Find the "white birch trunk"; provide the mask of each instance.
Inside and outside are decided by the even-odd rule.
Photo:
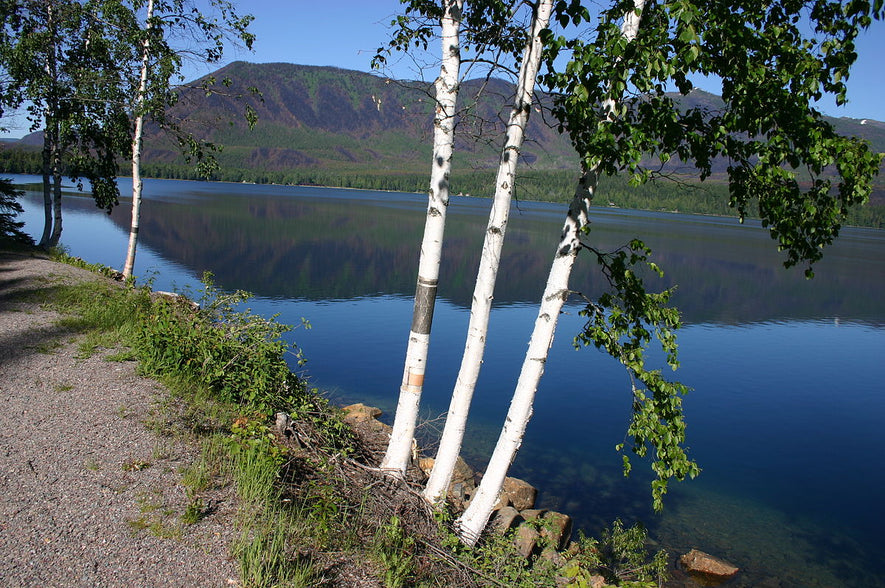
[[[60,146],[57,139],[53,153],[52,175],[53,183],[52,191],[53,201],[53,222],[52,233],[49,243],[53,247],[58,245],[62,232],[62,195],[61,186],[62,182]],[[56,133],[56,140],[60,135]]]
[[[554,335],[559,314],[568,295],[568,282],[580,245],[579,237],[581,229],[588,221],[588,211],[596,186],[596,174],[592,171],[583,175],[577,189],[564,225],[561,239],[557,247],[525,358],[505,422],[495,448],[481,482],[468,507],[456,523],[459,536],[466,545],[474,545],[485,526],[498,499],[504,480],[520,446],[528,423],[531,417],[534,398]]]
[[[482,363],[495,285],[512,199],[516,169],[532,104],[534,89],[542,52],[541,31],[547,27],[552,10],[553,0],[543,0],[538,4],[533,18],[531,34],[525,49],[520,69],[514,106],[511,112],[506,131],[506,139],[496,180],[496,189],[484,242],[472,303],[465,348],[433,469],[424,492],[425,498],[432,503],[440,501],[447,490],[461,447],[470,405]]]
[[[568,282],[580,245],[581,230],[589,223],[588,213],[597,185],[597,168],[583,171],[566,218],[542,298],[538,314],[521,371],[501,433],[481,482],[468,507],[455,523],[460,539],[467,545],[474,545],[485,527],[500,494],[507,473],[518,451],[533,410],[533,402],[553,340],[559,315],[568,295]],[[636,37],[641,15],[632,12],[626,15],[621,30],[628,42]],[[603,106],[610,116],[615,104],[608,100]],[[637,12],[642,10],[645,0],[633,0]]]
[[[50,85],[44,112],[45,127],[44,131],[43,164],[44,220],[44,229],[40,242],[40,246],[49,247],[57,245],[60,234],[60,227],[57,233],[54,224],[55,217],[60,220],[60,180],[56,182],[58,171],[59,127],[58,125],[59,107],[57,98],[58,84],[56,30],[54,8],[52,3],[46,4],[47,26],[51,43],[44,66],[44,70]],[[58,197],[56,197],[56,184],[58,184]]]
[[[449,202],[449,178],[454,147],[454,123],[461,62],[459,41],[460,23],[463,0],[444,0],[444,13],[441,19],[442,55],[440,74],[435,83],[437,104],[434,122],[434,147],[426,221],[420,255],[414,309],[397,409],[390,440],[380,468],[396,475],[404,475],[411,458],[413,440],[423,386],[434,309],[437,292],[447,207]]]
[[[51,165],[51,155],[49,149],[49,141],[48,124],[47,129],[44,133],[44,144],[42,158],[43,198],[44,220],[44,227],[42,235],[38,245],[42,247],[48,246],[52,232],[52,222],[53,218],[52,211],[52,200],[51,177],[50,173]]]
[[[136,116],[132,147],[132,206],[130,232],[126,258],[124,263],[123,274],[124,281],[132,277],[136,253],[140,216],[140,211],[143,183],[140,172],[144,116],[144,107],[146,100],[150,42],[147,36],[143,43],[143,50],[138,91],[136,101]],[[153,0],[148,0],[146,22],[146,30],[150,31],[152,27],[153,7]]]

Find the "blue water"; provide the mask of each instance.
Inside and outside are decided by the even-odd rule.
[[[885,233],[847,228],[811,282],[784,268],[766,232],[725,219],[602,210],[593,222],[600,241],[620,242],[642,234],[679,290],[676,298],[687,321],[679,336],[682,366],[674,376],[694,389],[685,399],[689,447],[704,471],[695,481],[672,485],[662,515],[651,512],[646,469],[638,464],[631,479],[623,479],[614,446],[623,441],[630,407],[629,382],[619,365],[593,350],[574,351],[571,341],[583,323],[573,304],[562,317],[528,433],[512,473],[540,486],[542,503],[569,513],[591,535],[615,519],[643,520],[656,540],[676,553],[694,547],[728,558],[744,570],[733,585],[753,586],[767,580],[783,586],[885,586],[880,574],[885,509],[879,495],[884,486],[885,406]],[[135,275],[164,290],[194,286],[203,270],[213,271],[221,288],[253,290],[252,309],[294,325],[307,317],[313,328],[291,334],[308,357],[306,377],[341,402],[362,401],[382,407],[389,419],[396,402],[411,314],[418,241],[425,203],[419,195],[272,186],[249,186],[149,180]],[[507,234],[508,270],[501,273],[485,362],[475,398],[465,454],[480,470],[496,439],[528,340],[547,262],[563,210],[555,205],[522,203]],[[457,198],[450,208],[446,264],[436,313],[422,413],[428,421],[422,436],[431,444],[458,369],[468,317],[469,294],[488,201]],[[95,208],[87,198],[69,197],[62,244],[86,260],[121,267],[127,235],[126,204],[111,218]],[[25,198],[27,230],[38,236],[42,229],[38,195]],[[597,285],[589,268],[575,277],[589,293]]]

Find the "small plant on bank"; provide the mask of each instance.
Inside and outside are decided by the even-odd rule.
[[[245,292],[224,293],[215,288],[209,273],[204,278],[204,292],[196,308],[184,297],[158,300],[152,307],[149,319],[144,322],[137,338],[143,368],[149,373],[176,374],[190,379],[216,394],[219,399],[269,414],[301,404],[298,397],[306,393],[304,383],[291,372],[286,359],[291,347],[280,337],[292,328],[278,323],[276,317],[266,318],[236,308],[250,298]]]
[[[662,550],[651,556],[646,547],[647,531],[639,522],[626,529],[618,518],[609,529],[604,530],[600,540],[581,536],[578,543],[577,555],[571,559],[564,571],[564,575],[570,580],[568,586],[582,587],[590,586],[589,579],[592,575],[602,575],[608,584],[634,588],[648,588],[659,587],[666,581],[667,553]]]
[[[415,565],[414,558],[415,540],[406,534],[396,516],[392,516],[388,522],[377,530],[373,552],[375,559],[383,569],[383,580],[386,588],[400,588],[407,585],[414,572]]]

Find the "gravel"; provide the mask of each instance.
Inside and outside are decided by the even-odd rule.
[[[237,564],[230,556],[235,505],[229,490],[224,489],[213,513],[194,525],[186,525],[179,519],[189,501],[179,474],[199,453],[190,443],[154,432],[146,426],[164,392],[160,384],[136,374],[134,362],[106,362],[107,351],[85,358],[78,356],[77,337],[54,324],[59,315],[28,299],[30,295],[59,282],[104,279],[93,273],[29,254],[0,252],[0,586],[229,586],[238,584]]]

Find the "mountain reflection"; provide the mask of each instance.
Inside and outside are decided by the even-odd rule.
[[[382,295],[412,296],[426,205],[423,196],[339,190],[177,182],[163,182],[163,189],[143,205],[140,239],[167,259],[182,264],[194,272],[213,271],[219,283],[274,299],[343,299]],[[816,267],[816,278],[806,281],[800,269],[785,270],[775,244],[764,230],[738,225],[736,220],[597,209],[589,240],[601,250],[619,248],[634,237],[641,237],[653,250],[653,260],[666,271],[665,279],[649,279],[649,287],[679,286],[673,300],[688,322],[740,323],[800,319],[842,319],[881,324],[885,311],[885,297],[874,295],[885,287],[885,234],[869,230],[847,230]],[[498,278],[495,305],[536,304],[541,294],[565,209],[561,206],[523,202],[512,212]],[[449,208],[443,263],[440,272],[440,297],[462,307],[469,307],[490,200],[454,198]],[[591,297],[605,285],[591,254],[581,254],[570,286]],[[113,222],[125,231],[130,220],[127,201],[113,212]],[[66,205],[83,209],[92,207],[88,198],[69,198]]]

